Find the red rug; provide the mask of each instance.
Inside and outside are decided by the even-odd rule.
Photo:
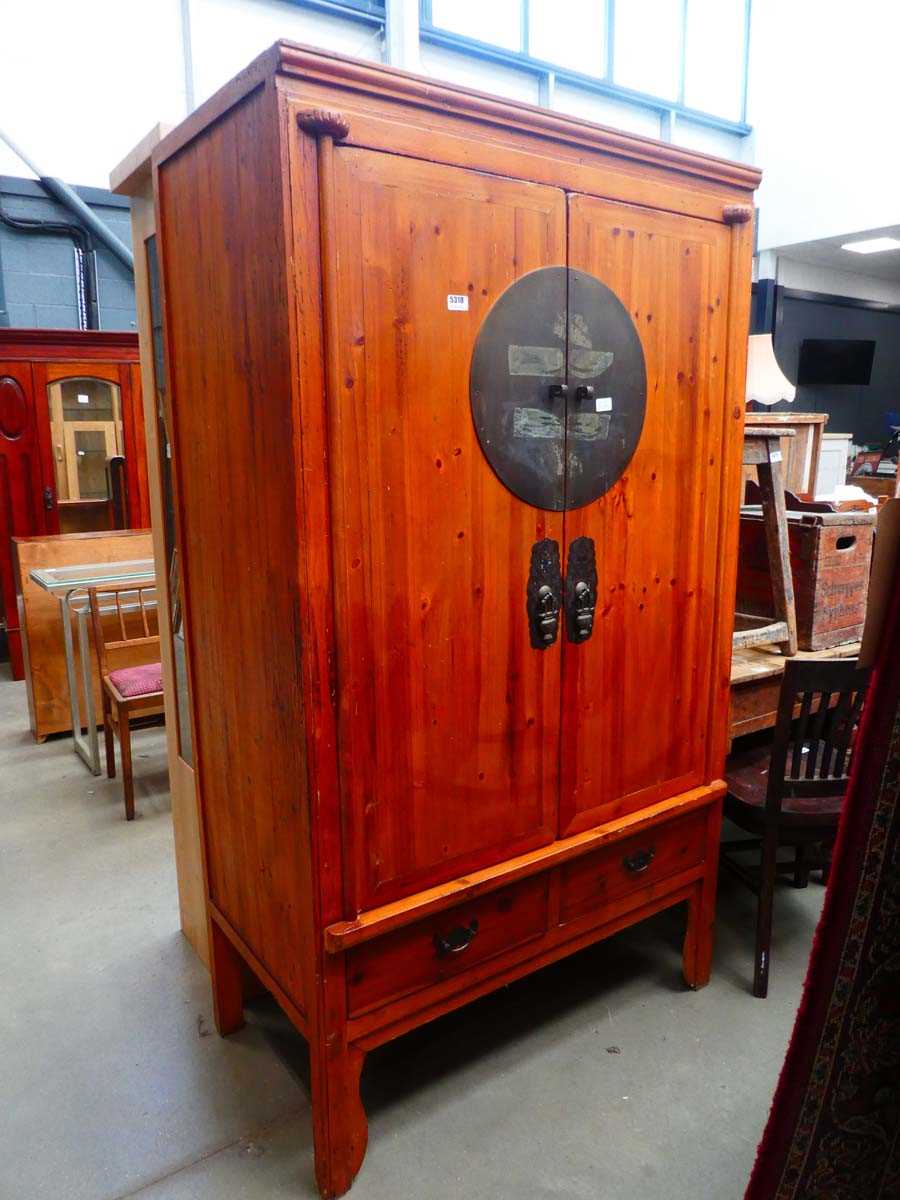
[[[898,576],[867,701],[822,916],[817,931],[800,1008],[745,1200],[900,1200],[900,580]]]

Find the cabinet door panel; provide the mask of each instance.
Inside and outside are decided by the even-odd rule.
[[[636,452],[617,483],[601,499],[566,514],[566,546],[580,536],[594,539],[599,591],[592,637],[580,644],[566,644],[563,657],[563,718],[560,834],[571,834],[703,782],[710,717],[708,702],[715,650],[714,623],[720,482],[725,439],[725,356],[729,242],[725,226],[576,195],[570,197],[569,266],[594,274],[615,292],[633,318],[644,351],[647,380],[646,414]]]
[[[562,539],[562,515],[528,506],[499,483],[478,444],[470,406],[469,372],[473,346],[487,311],[507,286],[529,271],[565,262],[565,199],[553,189],[349,147],[334,152],[330,277],[336,290],[336,336],[327,353],[338,356],[340,386],[330,400],[330,467],[338,657],[339,729],[349,910],[362,910],[553,840],[557,827],[560,648],[531,649],[526,608],[526,588],[533,543],[542,538]]]

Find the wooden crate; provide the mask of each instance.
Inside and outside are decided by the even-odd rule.
[[[799,648],[803,650],[820,650],[858,640],[861,636],[865,616],[875,517],[869,513],[794,513],[788,512],[790,554],[795,596]],[[743,509],[741,518],[737,611],[764,616],[774,610],[762,516],[758,509]]]

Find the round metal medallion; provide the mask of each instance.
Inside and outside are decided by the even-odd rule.
[[[536,507],[557,511],[579,508],[602,496],[619,479],[635,451],[643,425],[646,403],[646,368],[639,336],[628,312],[615,294],[596,277],[578,270],[552,266],[532,272],[512,284],[493,305],[478,334],[471,363],[470,394],[474,422],[482,449],[496,474],[515,495]]]

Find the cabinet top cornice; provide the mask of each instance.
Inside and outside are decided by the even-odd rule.
[[[265,51],[161,141],[153,156],[155,163],[164,161],[256,87],[272,77],[336,88],[333,105],[340,107],[339,91],[368,96],[450,116],[466,118],[490,127],[557,141],[571,147],[613,155],[618,159],[665,169],[732,189],[751,191],[757,187],[762,173],[756,168],[636,134],[603,126],[577,117],[383,65],[281,39]],[[302,89],[297,89],[296,98],[302,101]]]

